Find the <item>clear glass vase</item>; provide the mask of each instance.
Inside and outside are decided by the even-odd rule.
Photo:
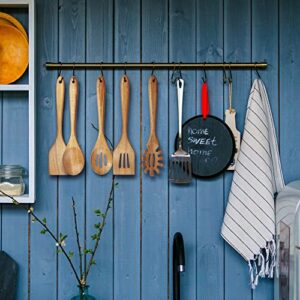
[[[95,300],[97,299],[93,296],[89,295],[88,290],[89,286],[86,286],[82,288],[83,287],[78,286],[79,290],[79,291],[78,295],[72,297],[71,300]]]

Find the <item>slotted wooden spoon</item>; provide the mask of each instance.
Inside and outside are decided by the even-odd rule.
[[[130,86],[129,79],[127,75],[123,75],[121,81],[121,95],[122,117],[122,134],[119,143],[115,149],[113,153],[113,175],[135,175],[135,153],[131,144],[128,137],[128,116],[130,96]]]
[[[65,151],[66,147],[63,136],[62,131],[63,114],[64,108],[65,86],[65,82],[62,76],[58,76],[56,83],[56,99],[57,129],[57,133],[56,138],[54,143],[51,147],[49,151],[48,160],[48,169],[49,175],[66,175],[66,173],[63,164],[63,155]]]
[[[69,88],[70,92],[69,101],[70,99],[70,112],[71,132],[70,136],[65,152],[63,156],[63,163],[66,173],[73,176],[80,174],[84,167],[85,163],[85,159],[77,139],[76,129],[77,119],[78,95],[78,81],[76,77],[72,76],[70,80]]]
[[[91,165],[94,172],[100,175],[104,175],[109,172],[112,166],[112,153],[108,145],[104,134],[105,114],[105,95],[106,93],[105,80],[103,76],[100,76],[97,80],[96,89],[97,87],[97,103],[98,113],[99,131],[97,140],[91,154]]]
[[[143,161],[144,165],[144,173],[149,173],[151,177],[155,175],[155,171],[158,175],[160,172],[159,168],[163,166],[163,162],[162,151],[158,148],[160,148],[159,142],[156,133],[156,125],[157,103],[157,97],[158,89],[157,78],[153,75],[151,75],[148,82],[149,103],[150,121],[150,135],[147,143],[147,147],[144,153]]]

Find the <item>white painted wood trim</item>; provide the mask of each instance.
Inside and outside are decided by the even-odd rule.
[[[28,7],[28,20],[29,28],[28,26],[29,46],[29,71],[28,84],[22,84],[0,85],[0,91],[28,91],[28,101],[29,123],[29,153],[28,170],[29,194],[21,196],[16,198],[19,203],[35,203],[35,134],[35,65],[35,0],[0,0],[0,7]],[[0,203],[12,203],[11,199],[7,197],[0,197]]]
[[[29,91],[29,84],[11,84],[9,85],[0,85],[0,91]]]

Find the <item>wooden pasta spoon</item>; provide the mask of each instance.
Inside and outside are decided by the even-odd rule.
[[[149,100],[150,124],[150,135],[147,143],[147,147],[144,153],[143,161],[144,165],[144,173],[149,173],[151,177],[155,175],[155,171],[158,175],[160,172],[160,167],[163,167],[163,161],[162,152],[160,149],[160,145],[156,133],[156,125],[157,103],[157,97],[158,91],[157,78],[153,75],[151,75],[148,82]]]
[[[96,84],[97,92],[97,102],[98,114],[99,130],[98,137],[92,152],[90,160],[91,160],[91,165],[94,172],[100,175],[104,175],[109,172],[112,166],[112,153],[107,143],[104,132],[105,116],[105,97],[106,91],[105,84],[105,80],[103,76],[100,76],[97,80],[97,86]]]
[[[78,142],[76,132],[77,117],[78,97],[78,81],[76,77],[72,75],[70,82],[70,110],[71,132],[70,137],[65,152],[63,156],[63,163],[66,173],[73,176],[80,174],[84,167],[85,163],[85,159],[81,149]]]
[[[56,138],[54,143],[51,147],[49,151],[48,162],[48,169],[49,175],[66,175],[63,163],[63,155],[65,151],[66,147],[63,137],[62,130],[63,114],[64,108],[65,86],[65,82],[62,76],[58,76],[56,83],[56,99],[57,129],[57,133]]]

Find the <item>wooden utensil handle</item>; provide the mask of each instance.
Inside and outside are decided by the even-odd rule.
[[[62,131],[63,115],[64,107],[65,87],[65,82],[62,76],[60,76],[57,78],[56,87],[56,104],[57,124],[57,138],[58,136],[62,137]]]
[[[157,78],[153,75],[151,75],[149,79],[148,86],[149,99],[149,103],[150,123],[150,128],[151,134],[155,134],[156,130],[156,125],[157,105],[157,99],[158,89]]]
[[[106,91],[105,80],[103,76],[99,76],[97,80],[97,102],[98,114],[99,130],[99,134],[104,134],[104,127],[105,109],[105,99]]]
[[[72,76],[70,80],[70,85],[69,89],[70,97],[70,113],[71,131],[71,135],[76,136],[76,131],[77,117],[78,97],[78,81],[76,77],[74,76]]]
[[[122,135],[127,136],[128,122],[128,115],[130,98],[130,87],[129,78],[126,76],[128,75],[123,75],[121,81],[121,96],[122,116]]]

